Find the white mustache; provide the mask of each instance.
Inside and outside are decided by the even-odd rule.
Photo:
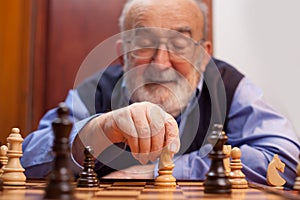
[[[154,66],[148,66],[145,71],[143,76],[145,83],[161,83],[174,82],[178,82],[181,78],[177,71],[172,68],[170,68],[162,70],[158,69]]]

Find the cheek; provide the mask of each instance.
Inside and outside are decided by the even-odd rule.
[[[173,65],[175,70],[179,73],[185,78],[188,80],[192,79],[191,78],[191,76],[195,76],[195,73],[198,73],[195,67],[191,64],[187,62],[185,62],[181,61],[183,62],[172,63],[175,65]]]
[[[135,59],[130,58],[130,56],[129,56],[125,63],[125,70],[126,76],[128,76],[131,83],[137,82],[141,82],[143,78],[143,74],[145,73],[146,65],[147,67],[148,63],[142,62]]]
[[[144,68],[149,65],[149,61],[147,60],[142,60],[136,59],[129,55],[128,55],[126,64],[128,67],[126,68],[131,69],[133,69],[139,67],[139,68],[142,67]]]
[[[188,63],[182,63],[179,65],[174,65],[177,67],[173,67],[177,70],[177,72],[181,74],[190,85],[191,88],[194,89],[196,88],[200,79],[200,74],[199,72],[192,64]]]

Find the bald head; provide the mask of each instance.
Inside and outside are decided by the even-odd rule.
[[[205,40],[205,16],[204,7],[197,3],[198,0],[129,0],[124,7],[120,21],[123,40],[117,44],[122,44],[123,49],[124,67],[126,86],[134,101],[148,101],[160,105],[169,113],[176,116],[186,107],[200,80],[201,74],[205,71],[207,63],[209,59],[206,53],[210,46],[210,42]]]
[[[186,29],[190,29],[191,36],[195,39],[206,38],[206,6],[198,0],[199,1],[193,0],[129,0],[126,4],[121,15],[120,20],[121,31],[142,27],[157,27],[170,29],[175,30]]]

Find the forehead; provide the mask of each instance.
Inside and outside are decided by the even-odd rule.
[[[142,27],[133,29],[125,33],[130,34],[137,36],[137,35],[141,36],[154,37],[178,37],[183,35],[180,33],[191,36],[191,32],[189,28],[180,29],[175,31],[175,30],[163,28],[157,27]]]
[[[141,27],[157,27],[175,30],[182,32],[185,30],[189,30],[193,38],[197,38],[202,36],[203,24],[203,17],[201,12],[197,5],[191,0],[133,0],[132,4],[129,9],[127,14],[125,17],[125,25],[126,29],[129,29]]]

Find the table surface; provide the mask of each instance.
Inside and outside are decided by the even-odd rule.
[[[270,187],[254,183],[249,183],[249,189],[232,189],[232,194],[208,194],[204,193],[203,181],[177,181],[177,185],[176,188],[158,188],[154,186],[154,180],[118,180],[108,179],[106,180],[100,180],[100,186],[96,188],[82,188],[74,187],[74,196],[78,199],[90,200],[91,199],[95,200],[99,199],[103,200],[107,199],[112,200],[134,200],[132,199],[141,200],[145,199],[154,200],[164,199],[169,200],[176,199],[180,200],[217,199],[239,199],[237,200],[250,199],[256,200],[269,199],[273,200],[282,199],[300,199],[300,194],[296,191],[279,190]],[[38,200],[43,199],[45,191],[44,191],[47,184],[45,180],[27,180],[26,186],[4,186],[3,191],[0,191],[0,200]],[[77,186],[75,182],[73,186]]]

